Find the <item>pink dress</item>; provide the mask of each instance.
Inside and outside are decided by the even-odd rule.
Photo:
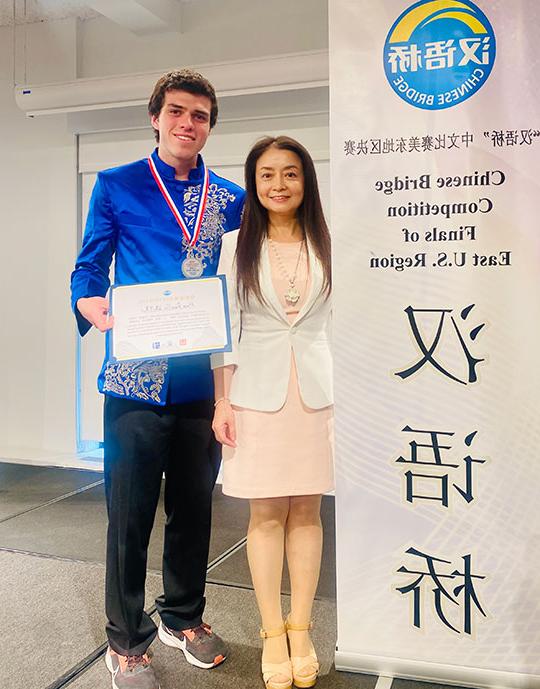
[[[307,408],[300,396],[293,352],[287,398],[282,408],[273,412],[266,412],[234,406],[237,434],[237,448],[223,447],[223,493],[231,496],[245,498],[260,498],[318,494],[334,489],[333,455],[333,406],[317,409]],[[273,286],[291,322],[295,319],[308,293],[310,282],[305,251],[297,271],[296,286],[300,294],[300,299],[293,307],[284,300],[288,282],[278,261],[273,247],[269,247]],[[289,275],[293,275],[301,243],[276,243],[280,258]]]

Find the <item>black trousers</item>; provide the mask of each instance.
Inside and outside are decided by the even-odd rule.
[[[163,594],[155,601],[165,626],[178,630],[200,625],[205,604],[204,594],[211,521],[211,496],[219,465],[220,450],[211,429],[213,405],[211,400],[161,407],[105,395],[104,422],[105,452],[104,460],[106,500],[109,520],[107,537],[106,592],[107,633],[110,645],[116,652],[126,655],[141,655],[156,636],[156,625],[144,611],[144,600],[148,545],[160,493],[163,472],[166,478],[164,499],[166,516],[163,559]]]

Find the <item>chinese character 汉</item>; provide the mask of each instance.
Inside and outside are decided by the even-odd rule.
[[[470,62],[485,65],[489,64],[489,59],[490,37],[486,36],[482,38],[476,37],[460,39],[459,44],[464,56],[460,59],[459,66],[467,65]],[[481,52],[480,56],[477,55],[478,51],[481,47]]]
[[[472,355],[468,347],[464,336],[461,332],[452,309],[417,309],[409,306],[405,309],[411,330],[422,356],[417,362],[408,368],[394,374],[405,380],[428,363],[441,373],[450,379],[466,385],[477,381],[476,366],[485,359],[477,358]],[[444,327],[449,320],[452,326],[467,363],[467,376],[464,380],[449,370],[435,358],[435,353],[440,342]],[[430,345],[425,343],[417,321],[417,314],[429,314],[438,315],[439,319],[435,334]],[[467,335],[467,339],[474,341],[485,324],[480,324],[472,329]],[[460,320],[465,321],[475,304],[471,304],[463,309],[460,314]]]
[[[522,128],[521,132],[521,136],[519,144],[522,145],[531,145],[532,143],[532,137],[533,133],[532,130],[523,130]]]

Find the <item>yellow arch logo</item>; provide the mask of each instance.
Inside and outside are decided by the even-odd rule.
[[[476,34],[487,34],[488,30],[476,15],[470,13],[475,11],[468,5],[463,3],[458,0],[433,0],[430,2],[414,8],[401,19],[394,29],[389,39],[389,43],[396,43],[409,41],[413,32],[419,27],[424,26],[440,19],[446,19],[450,18],[459,20],[465,24]]]

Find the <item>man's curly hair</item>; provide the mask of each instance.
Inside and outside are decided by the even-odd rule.
[[[214,88],[208,80],[199,73],[189,69],[183,69],[181,70],[176,70],[165,73],[156,83],[148,104],[148,112],[150,116],[158,116],[163,106],[166,92],[173,90],[182,90],[193,94],[206,96],[211,101],[210,128],[213,128],[216,123],[218,114],[218,109],[217,100]],[[155,130],[156,141],[159,141],[159,132]]]

